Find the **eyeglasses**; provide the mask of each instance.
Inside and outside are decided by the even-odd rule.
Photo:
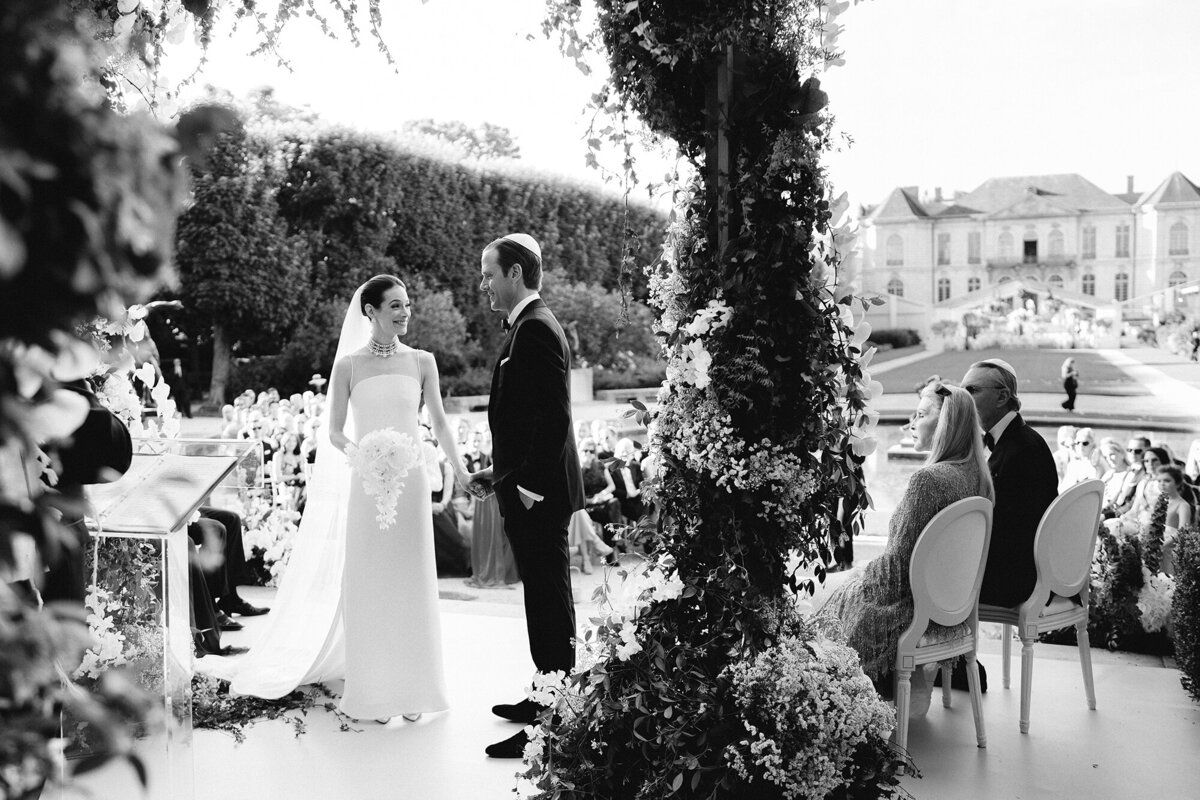
[[[1001,390],[1005,390],[1005,387],[997,384],[981,385],[969,384],[961,387],[972,396],[986,389]]]
[[[1140,448],[1126,448],[1126,453],[1132,453],[1136,455],[1140,455],[1145,451]]]
[[[581,452],[586,453],[595,453],[596,451],[595,449],[591,448],[585,448],[581,450]]]
[[[1082,441],[1077,441],[1073,442],[1073,446],[1089,445],[1089,446],[1093,444],[1093,442],[1089,440],[1084,440]]]

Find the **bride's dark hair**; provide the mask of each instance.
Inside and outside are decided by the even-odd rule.
[[[366,309],[368,305],[378,308],[382,305],[384,295],[388,290],[397,286],[406,288],[404,282],[392,275],[381,274],[373,277],[363,284],[360,297],[360,309],[363,315],[366,316]]]

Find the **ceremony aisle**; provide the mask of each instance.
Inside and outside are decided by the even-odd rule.
[[[953,692],[953,709],[944,709],[936,699],[926,718],[911,722],[909,746],[923,778],[905,777],[903,786],[921,800],[956,800],[963,797],[1015,797],[1168,798],[1200,796],[1193,755],[1200,750],[1200,710],[1179,687],[1179,672],[1160,658],[1094,650],[1097,711],[1087,711],[1074,647],[1037,645],[1031,734],[1019,735],[1019,648],[1015,648],[1013,688],[1001,688],[1000,643],[993,637],[982,640],[980,660],[989,672],[989,692],[982,698],[989,742],[986,750],[977,749],[967,693]],[[306,732],[298,737],[284,721],[263,721],[245,729],[246,741],[239,745],[225,732],[195,732],[196,800],[255,800],[273,798],[304,800],[506,800],[513,797],[515,762],[486,759],[481,749],[514,728],[489,714],[492,703],[515,700],[513,689],[528,682],[530,669],[522,617],[511,614],[511,605],[483,598],[478,601],[442,600],[441,606],[451,710],[411,723],[397,719],[385,727],[371,721],[344,732],[340,716],[319,708],[308,711]],[[98,800],[132,800],[141,796],[130,774],[115,766],[81,783]],[[231,643],[252,644],[259,619],[249,619],[245,632],[229,635]],[[272,589],[248,589],[250,602],[270,604]]]

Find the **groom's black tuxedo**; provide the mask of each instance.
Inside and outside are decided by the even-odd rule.
[[[524,308],[509,331],[493,373],[488,415],[493,441],[493,485],[523,586],[531,653],[538,671],[570,670],[574,663],[575,622],[569,571],[567,531],[572,512],[584,506],[581,474],[573,435],[569,381],[571,354],[561,327],[544,302],[537,298]],[[521,501],[518,486],[543,498],[527,510]]]
[[[1037,528],[1045,511],[1057,495],[1057,472],[1052,454],[1044,438],[1025,423],[1019,413],[1011,421],[992,450],[988,463],[995,490],[993,525],[988,557],[980,593],[980,603],[1009,607],[1022,603],[1031,595],[1036,579],[1033,546]]]

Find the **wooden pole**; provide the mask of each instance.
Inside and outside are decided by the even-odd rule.
[[[710,223],[710,240],[715,242],[718,254],[723,253],[733,233],[731,220],[730,193],[734,169],[729,131],[730,108],[734,93],[735,61],[736,55],[733,45],[728,45],[724,57],[717,62],[714,82],[710,85],[706,100],[706,109],[711,133],[706,155],[706,182],[709,192],[714,198],[713,214]]]

